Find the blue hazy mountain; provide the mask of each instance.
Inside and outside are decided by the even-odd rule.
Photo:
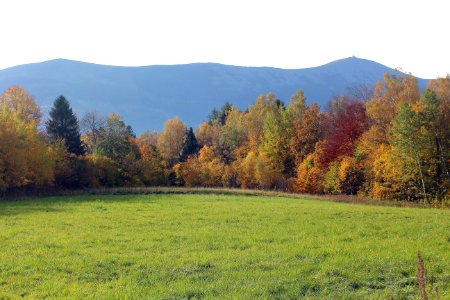
[[[369,60],[352,57],[329,63],[318,67],[301,69],[284,69],[265,67],[243,67],[209,63],[200,63],[181,65],[161,65],[138,67],[127,67],[107,66],[61,59],[12,67],[0,71],[0,92],[12,85],[19,85],[27,89],[46,112],[56,98],[62,94],[69,100],[76,113],[80,116],[88,110],[95,110],[106,115],[110,112],[116,112],[140,134],[145,130],[160,130],[167,119],[177,116],[189,126],[196,126],[205,120],[214,107],[220,108],[227,100],[241,109],[245,109],[254,102],[258,95],[272,92],[280,99],[287,103],[294,92],[300,89],[304,91],[309,102],[315,102],[324,107],[331,97],[345,93],[348,87],[364,85],[373,86],[377,80],[382,79],[385,72],[394,73],[393,69]],[[420,88],[426,87],[427,80],[419,79]]]

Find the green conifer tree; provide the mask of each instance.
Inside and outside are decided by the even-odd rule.
[[[69,104],[65,97],[61,95],[54,102],[49,114],[50,118],[46,123],[46,130],[51,140],[55,141],[61,139],[63,140],[69,152],[78,155],[84,154],[85,150],[81,142],[78,121]]]
[[[185,137],[183,142],[183,146],[180,155],[180,161],[182,162],[186,161],[189,155],[197,154],[199,149],[198,143],[192,128],[191,126],[188,131],[186,128],[186,132]]]

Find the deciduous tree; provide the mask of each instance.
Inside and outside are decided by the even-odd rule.
[[[163,158],[166,159],[170,166],[172,166],[178,162],[183,145],[184,140],[186,132],[186,128],[184,124],[177,117],[174,119],[169,119],[165,124],[163,130],[158,137],[158,144],[157,146]]]
[[[41,111],[39,107],[34,100],[34,98],[24,89],[19,86],[12,86],[4,91],[2,95],[0,95],[0,106],[7,106],[11,112],[17,112],[22,120],[27,123],[34,122],[38,126],[42,119],[42,115]]]

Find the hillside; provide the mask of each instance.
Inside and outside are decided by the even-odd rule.
[[[167,119],[178,115],[187,125],[196,126],[205,119],[213,107],[220,108],[226,100],[245,110],[261,93],[274,92],[280,100],[288,102],[291,95],[298,89],[302,89],[310,102],[317,102],[323,107],[332,96],[344,93],[349,86],[372,85],[386,72],[393,73],[393,69],[372,61],[351,57],[312,68],[290,70],[265,67],[242,67],[208,63],[136,67],[125,67],[107,66],[60,59],[8,68],[0,71],[0,91],[12,85],[17,84],[27,89],[42,107],[45,112],[56,97],[62,94],[70,101],[75,111],[80,115],[89,110],[96,110],[100,112],[118,112],[139,134],[147,129],[160,130]],[[426,86],[426,80],[418,79],[421,88]]]

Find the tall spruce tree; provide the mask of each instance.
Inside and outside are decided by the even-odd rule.
[[[178,159],[182,162],[186,161],[189,155],[197,154],[199,149],[198,143],[192,128],[191,126],[188,131],[186,128],[186,133],[184,138],[183,145],[180,155],[180,159]]]
[[[59,139],[63,140],[69,152],[78,155],[84,154],[84,148],[81,142],[78,121],[69,104],[65,97],[61,95],[54,102],[49,114],[51,118],[46,123],[46,131],[50,138],[55,141]]]

